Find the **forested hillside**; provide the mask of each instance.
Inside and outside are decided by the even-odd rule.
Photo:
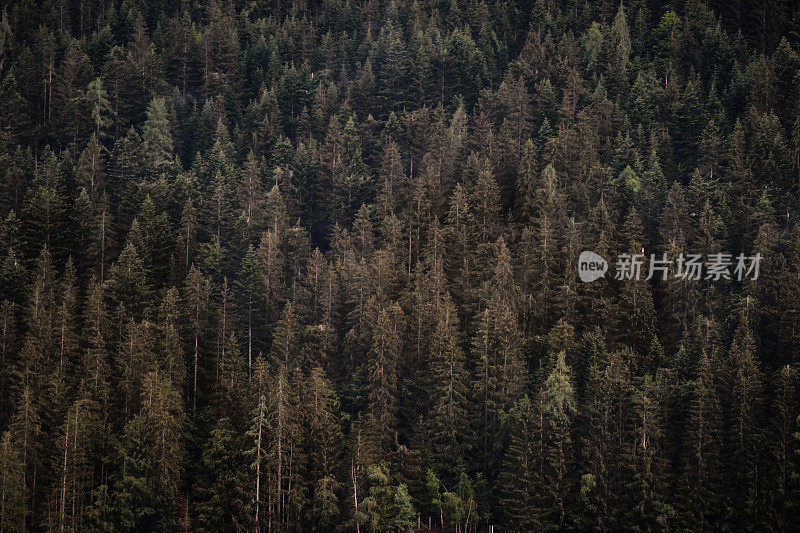
[[[800,204],[800,17],[797,0],[727,1],[298,0],[275,1],[5,0],[0,30],[0,531],[135,531],[390,532],[417,529],[453,532],[571,530],[794,530],[800,517]],[[620,254],[684,256],[761,255],[760,276],[690,279],[673,266],[661,276],[581,282],[577,258],[588,249],[612,262]]]

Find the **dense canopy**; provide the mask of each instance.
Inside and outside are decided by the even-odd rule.
[[[393,531],[522,532],[545,530],[792,530],[800,517],[800,201],[800,7],[796,1],[324,0],[262,1],[12,0],[1,3],[0,53],[0,531]],[[761,257],[759,276],[693,280],[670,269],[649,279],[613,279],[614,257],[636,255]],[[613,263],[605,278],[588,284],[578,278],[578,257],[588,249]]]

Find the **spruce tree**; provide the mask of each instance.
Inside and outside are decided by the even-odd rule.
[[[587,428],[583,444],[583,451],[586,464],[585,471],[597,486],[587,501],[596,511],[597,527],[612,528],[623,522],[623,515],[628,509],[629,500],[628,483],[631,475],[630,462],[626,460],[627,447],[632,440],[631,432],[633,427],[631,423],[633,417],[632,394],[629,372],[622,352],[601,353],[591,366],[587,386],[585,409]]]
[[[377,315],[372,334],[372,339],[366,371],[368,388],[369,411],[376,425],[376,429],[385,443],[391,442],[392,434],[396,424],[398,383],[398,369],[402,338],[403,318],[402,312],[397,304],[378,304]]]
[[[503,464],[503,471],[499,479],[502,496],[500,502],[505,524],[512,531],[531,531],[543,528],[542,517],[543,512],[541,498],[545,493],[545,483],[544,474],[546,457],[545,448],[545,433],[547,429],[544,422],[543,395],[539,395],[534,402],[524,395],[510,411],[510,420],[513,425],[510,441]]]
[[[551,508],[546,510],[548,523],[563,527],[566,517],[566,505],[573,481],[570,477],[569,470],[573,465],[571,432],[574,418],[577,413],[577,407],[570,367],[566,364],[566,353],[562,351],[556,355],[553,369],[542,386],[543,404],[543,413],[546,437],[545,466],[543,483],[547,495],[545,499]]]
[[[764,497],[763,484],[765,435],[757,421],[762,414],[763,404],[763,378],[756,356],[756,347],[746,310],[743,309],[730,351],[728,362],[729,387],[726,391],[726,400],[728,407],[728,435],[731,457],[736,457],[735,463],[728,463],[731,469],[728,473],[729,486],[732,493],[736,520],[756,528],[764,518]]]
[[[4,530],[24,529],[24,525],[27,512],[26,499],[26,493],[24,489],[24,482],[23,465],[10,431],[5,431],[0,438],[0,464],[2,468],[0,476],[0,527]]]
[[[719,519],[718,512],[723,506],[720,490],[723,480],[721,454],[723,450],[722,433],[721,407],[717,391],[718,384],[715,378],[718,370],[714,368],[710,354],[704,350],[698,363],[698,376],[692,387],[693,396],[686,428],[686,433],[684,446],[683,471],[680,484],[681,498],[688,519],[695,524],[712,524]]]
[[[201,272],[192,265],[186,278],[183,297],[191,333],[191,356],[192,376],[190,380],[190,384],[193,410],[197,404],[198,384],[202,343],[205,335],[205,322],[207,318],[209,291],[208,281],[203,276]]]
[[[459,341],[459,323],[455,308],[450,298],[446,294],[432,338],[430,350],[430,382],[432,390],[432,408],[430,414],[430,428],[436,461],[437,470],[448,472],[453,476],[464,460],[467,442],[470,433],[468,415],[468,383],[464,357]]]

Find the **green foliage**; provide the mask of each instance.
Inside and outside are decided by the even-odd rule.
[[[4,529],[22,529],[27,511],[25,500],[24,481],[22,466],[16,446],[12,439],[10,431],[5,431],[0,438],[0,466],[2,470],[0,477],[0,525]]]
[[[410,498],[406,485],[401,483],[395,490],[394,502],[392,510],[394,516],[392,521],[392,525],[397,531],[406,532],[412,531],[414,520],[416,516],[416,512]]]
[[[0,14],[0,460],[0,531],[409,531],[419,521],[444,531],[635,530],[790,530],[800,516],[797,371],[800,282],[800,152],[798,10],[797,2],[562,2],[479,1],[305,2],[35,2],[10,0]],[[632,281],[612,279],[615,255],[643,253],[644,277],[651,257],[676,260],[720,252],[761,256],[759,279],[682,279],[675,262],[665,275]],[[585,249],[601,254],[613,266],[605,278],[586,285],[576,275],[576,262]]]

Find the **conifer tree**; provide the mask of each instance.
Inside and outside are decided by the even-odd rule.
[[[662,405],[664,395],[663,384],[659,381],[660,376],[653,377],[646,375],[641,384],[634,393],[635,431],[632,451],[630,452],[634,470],[632,488],[633,497],[639,499],[634,511],[633,521],[642,523],[644,528],[653,527],[657,524],[667,524],[674,523],[674,510],[666,501],[668,487],[666,475],[667,461],[664,451],[664,415]]]
[[[42,444],[39,439],[42,431],[40,415],[32,387],[24,385],[17,398],[16,409],[12,417],[10,426],[11,444],[16,447],[19,467],[22,474],[22,481],[19,486],[19,496],[26,499],[22,511],[22,518],[26,519],[30,509],[35,508],[36,500],[37,468],[40,464],[42,451]]]
[[[270,462],[270,477],[272,481],[269,491],[269,497],[272,517],[278,526],[285,525],[289,519],[293,472],[292,451],[298,443],[298,429],[296,424],[292,402],[295,393],[285,365],[281,364],[277,368],[271,387],[269,414],[269,423],[272,430],[269,446]]]
[[[545,455],[542,459],[545,463],[543,484],[547,494],[546,499],[553,508],[545,510],[549,516],[548,522],[559,527],[564,526],[566,515],[566,501],[570,491],[572,482],[569,472],[573,462],[571,430],[574,418],[577,412],[576,401],[571,376],[571,370],[566,361],[566,353],[562,351],[556,355],[553,370],[544,382],[542,390],[543,402],[543,416],[545,421],[546,445]]]
[[[299,332],[296,314],[292,302],[287,302],[281,314],[281,317],[275,328],[273,335],[272,349],[270,353],[273,363],[276,367],[281,366],[288,370],[292,370],[300,366],[301,363],[300,358],[301,352],[299,344]]]
[[[538,322],[545,326],[542,322],[549,315],[554,303],[557,280],[558,275],[557,271],[559,259],[562,218],[562,210],[556,172],[552,165],[548,165],[542,172],[541,178],[537,183],[530,209],[535,209],[538,214],[532,225],[524,234],[525,260],[530,261],[538,272],[528,289],[536,298],[531,304]]]
[[[719,510],[723,505],[720,499],[720,488],[723,481],[723,473],[721,469],[722,435],[721,407],[717,392],[716,373],[709,353],[704,349],[698,363],[698,376],[693,386],[693,396],[687,423],[683,473],[680,485],[683,501],[689,518],[693,523],[700,524],[713,523],[717,516],[714,510]]]
[[[261,329],[260,310],[264,308],[261,301],[263,292],[262,280],[258,255],[255,249],[250,245],[242,262],[242,275],[237,288],[240,302],[239,307],[242,311],[244,321],[247,328],[247,348],[248,374],[252,373],[255,345],[260,335]]]
[[[468,412],[468,386],[464,355],[460,346],[458,335],[459,323],[455,308],[450,298],[446,294],[431,341],[430,370],[430,378],[432,390],[431,430],[438,470],[454,473],[454,469],[459,468],[459,463],[464,460],[467,439],[469,435]]]
[[[201,455],[202,466],[201,477],[196,483],[197,510],[196,521],[200,527],[217,530],[233,528],[236,524],[250,526],[254,510],[251,506],[254,496],[248,489],[252,486],[247,467],[247,458],[242,440],[243,435],[228,418],[221,418],[214,423],[207,441],[204,443]]]
[[[91,196],[95,197],[102,188],[105,177],[105,158],[103,154],[103,148],[96,133],[92,133],[90,139],[82,153],[78,162],[77,177],[79,181],[87,186]]]
[[[629,470],[630,462],[625,460],[628,446],[632,439],[631,433],[632,427],[631,420],[633,416],[630,378],[623,354],[613,351],[610,355],[602,352],[592,365],[587,386],[586,412],[587,430],[583,445],[583,451],[586,462],[586,472],[596,484],[596,489],[590,500],[597,513],[598,527],[611,528],[623,521],[623,513],[627,511],[628,493],[627,484],[631,474]]]
[[[656,272],[643,273],[649,269],[650,255],[645,255],[646,249],[643,234],[643,228],[636,208],[632,208],[625,220],[625,230],[626,236],[625,251],[632,256],[639,254],[643,263],[642,270],[638,279],[631,279],[624,282],[621,289],[620,315],[618,319],[621,325],[615,329],[625,332],[620,340],[631,348],[638,355],[637,360],[631,363],[633,373],[639,373],[641,366],[638,360],[651,345],[656,333],[654,304],[650,288],[650,282],[646,279],[649,275],[659,280],[660,273]],[[626,328],[621,326],[627,324]]]
[[[545,494],[544,470],[545,458],[545,431],[547,431],[543,418],[543,396],[539,395],[535,401],[531,401],[526,395],[518,401],[510,412],[511,421],[514,425],[504,462],[503,472],[500,478],[501,489],[503,496],[501,502],[506,525],[513,531],[530,531],[542,528],[542,511],[540,497]]]
[[[259,228],[261,221],[262,204],[264,193],[262,187],[259,164],[253,151],[249,152],[240,176],[239,184],[238,195],[242,209],[245,214],[247,227]]]
[[[776,388],[776,396],[772,408],[773,436],[770,440],[772,470],[775,474],[776,487],[774,493],[774,500],[770,502],[770,523],[774,523],[776,528],[785,528],[794,510],[794,506],[791,502],[791,495],[793,479],[796,473],[792,456],[794,448],[793,431],[796,427],[796,418],[797,406],[794,384],[796,380],[795,370],[788,365],[779,371],[774,380]]]
[[[471,190],[469,199],[478,229],[478,242],[484,245],[494,240],[497,233],[497,227],[500,208],[500,200],[498,188],[488,159],[479,159],[475,155],[468,164],[475,176],[473,182],[468,184]]]
[[[77,529],[82,522],[83,509],[87,502],[89,494],[87,487],[91,480],[93,439],[97,439],[98,421],[93,403],[86,396],[80,396],[65,415],[65,419],[56,439],[56,452],[54,464],[58,465],[56,471],[59,475],[55,477],[52,489],[55,506],[57,510],[57,522],[59,530],[63,530],[67,527]]]
[[[26,240],[29,252],[38,252],[43,246],[47,246],[58,260],[67,246],[63,235],[66,211],[66,207],[62,188],[63,184],[59,163],[53,151],[49,147],[44,150],[37,166],[33,181],[26,196],[24,214],[28,222],[25,226],[30,230],[30,235]]]
[[[377,430],[385,442],[391,439],[397,413],[398,371],[403,323],[402,311],[397,304],[378,304],[376,320],[372,333],[372,337],[367,366],[367,373],[369,411],[375,422]]]
[[[398,531],[406,533],[412,531],[413,522],[416,512],[411,501],[406,485],[401,483],[395,490],[394,503],[392,511],[394,516],[391,525]]]
[[[148,306],[151,292],[147,271],[147,266],[131,236],[115,263],[109,270],[108,290],[113,302],[118,306],[123,306],[135,317],[141,317]]]
[[[192,406],[195,410],[197,402],[198,384],[201,344],[204,335],[206,315],[208,308],[209,288],[207,280],[203,277],[202,273],[192,265],[186,278],[184,290],[184,299],[191,331],[191,349],[192,371],[191,386]]]
[[[320,481],[335,474],[336,460],[340,452],[339,448],[341,436],[339,428],[336,423],[338,401],[329,381],[321,367],[314,367],[309,372],[303,383],[303,392],[301,400],[302,411],[305,415],[305,424],[306,432],[303,437],[303,444],[307,461],[303,478],[308,477]],[[332,488],[325,482],[326,487],[319,487],[328,490]]]
[[[177,289],[173,287],[167,290],[159,310],[159,318],[160,340],[164,357],[160,367],[167,376],[174,387],[178,390],[183,390],[186,377],[186,364],[181,329],[181,320],[179,306],[179,294]]]
[[[466,533],[495,526],[507,530],[790,530],[800,515],[800,466],[796,361],[800,352],[800,238],[797,189],[800,154],[798,2],[679,2],[656,13],[654,2],[446,1],[205,2],[177,7],[174,2],[38,2],[8,0],[0,11],[0,320],[0,531],[89,530],[404,531],[429,519],[429,528]],[[602,279],[584,283],[577,263],[583,251],[594,251],[610,264]],[[644,254],[639,279],[619,279],[621,254]],[[717,253],[730,254],[729,278],[708,276]]]
[[[82,361],[81,378],[85,386],[95,400],[102,404],[107,398],[110,374],[108,346],[110,331],[109,317],[104,299],[103,287],[94,277],[89,284],[83,316],[84,329],[82,337],[86,340],[87,345]]]
[[[497,435],[501,413],[512,406],[519,396],[525,379],[524,367],[520,358],[520,334],[517,323],[509,307],[499,302],[488,308],[476,317],[476,332],[472,340],[471,356],[475,370],[473,381],[474,414],[480,433],[483,467],[486,476],[495,468],[498,459],[491,444]]]
[[[143,376],[141,392],[141,411],[126,424],[121,449],[127,468],[115,484],[112,496],[118,511],[118,526],[125,528],[165,528],[173,524],[172,504],[177,496],[182,448],[179,443],[183,413],[178,394],[166,377],[158,372],[149,372]]]
[[[0,465],[2,473],[0,477],[0,529],[4,530],[23,529],[27,512],[26,501],[26,494],[24,490],[24,465],[21,461],[10,431],[5,431],[0,438]]]
[[[764,465],[763,449],[765,436],[757,421],[762,414],[763,390],[763,377],[756,359],[756,348],[746,310],[743,310],[730,350],[729,359],[729,387],[726,398],[728,404],[730,453],[737,458],[735,466],[731,464],[731,470],[728,477],[738,520],[757,528],[765,513],[762,489]]]

